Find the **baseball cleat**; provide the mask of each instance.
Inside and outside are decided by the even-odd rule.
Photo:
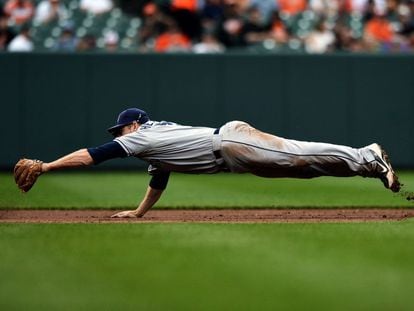
[[[390,160],[388,156],[382,147],[376,143],[374,143],[366,147],[373,152],[375,158],[378,164],[381,169],[379,177],[383,183],[385,187],[393,192],[399,192],[401,187],[398,177],[395,173],[391,165]]]

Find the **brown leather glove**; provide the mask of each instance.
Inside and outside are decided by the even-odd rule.
[[[28,192],[32,187],[36,181],[38,177],[42,174],[42,166],[43,162],[39,160],[26,159],[24,158],[19,160],[15,166],[14,171],[14,175],[15,181],[18,187],[24,192]]]

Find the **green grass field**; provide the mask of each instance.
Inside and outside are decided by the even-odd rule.
[[[414,207],[414,203],[406,201],[403,196],[393,194],[385,189],[379,180],[358,177],[352,178],[339,178],[327,177],[308,180],[286,179],[268,179],[247,175],[226,174],[194,176],[179,174],[172,174],[167,190],[156,206],[164,208],[224,208],[233,207],[237,208],[250,207]],[[149,176],[144,173],[108,173],[98,172],[91,175],[90,171],[85,173],[52,173],[48,175],[41,176],[38,182],[29,193],[23,194],[18,191],[11,174],[0,173],[0,208],[134,208],[142,197],[148,184]],[[407,190],[414,191],[414,173],[405,172],[400,174],[402,182],[406,185]]]
[[[414,271],[413,264],[414,220],[395,223],[333,224],[115,224],[108,225],[56,224],[41,225],[17,224],[0,224],[0,310],[414,310]]]
[[[414,270],[414,219],[397,222],[365,223],[283,224],[133,224],[0,224],[0,310],[278,310],[414,310]],[[232,207],[414,207],[413,203],[384,189],[378,180],[326,178],[310,180],[269,180],[246,175],[191,176],[173,175],[167,191],[158,206],[164,208],[191,207],[195,208]],[[93,173],[52,174],[41,177],[38,184],[27,195],[18,192],[10,174],[0,174],[0,208],[132,208],[141,198],[149,179],[145,174],[105,173]],[[408,191],[414,188],[414,174],[407,172],[400,175]]]

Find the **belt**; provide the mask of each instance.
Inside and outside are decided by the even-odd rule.
[[[222,159],[222,156],[220,150],[216,150],[213,152],[217,160]],[[216,128],[214,132],[214,135],[218,135],[220,131],[220,128]]]

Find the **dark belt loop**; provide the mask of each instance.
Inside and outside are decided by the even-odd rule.
[[[223,159],[222,158],[222,156],[220,150],[216,150],[213,152],[217,160]],[[214,135],[218,135],[220,131],[220,126],[218,129],[217,127],[214,131]]]

